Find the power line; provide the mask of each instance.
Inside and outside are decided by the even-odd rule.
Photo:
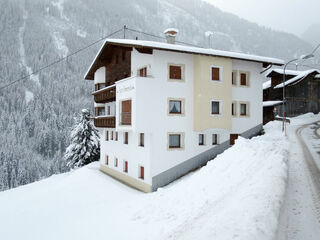
[[[68,55],[53,62],[31,73],[13,81],[4,86],[0,87],[0,90],[4,89],[10,86],[31,76],[38,73],[43,70],[48,68],[58,63],[63,61],[72,56],[78,54],[78,53],[87,49],[101,41],[118,33],[124,30],[122,29],[118,29],[120,30],[115,31],[108,35],[103,37],[92,43]]]

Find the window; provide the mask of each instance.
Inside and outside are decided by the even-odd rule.
[[[96,107],[95,110],[95,115],[98,116],[104,116],[105,114],[105,108],[103,107]]]
[[[211,70],[211,80],[214,81],[218,81],[222,80],[220,78],[220,68],[218,67],[212,67]]]
[[[106,87],[106,84],[104,83],[98,83],[96,84],[95,85],[95,91],[97,91]]]
[[[123,171],[127,173],[128,173],[128,162],[126,161],[124,161],[124,170]]]
[[[139,173],[139,177],[140,179],[144,179],[144,167],[142,166],[140,166]]]
[[[128,132],[125,132],[124,135],[124,144],[128,144]]]
[[[118,132],[115,132],[115,141],[118,141]]]
[[[233,102],[232,105],[232,116],[236,116],[237,115],[236,110],[236,102]]]
[[[131,100],[126,100],[121,102],[121,125],[131,125],[131,108],[132,104]]]
[[[181,148],[181,134],[169,134],[169,148]]]
[[[205,145],[204,140],[204,134],[199,134],[199,145]]]
[[[106,155],[105,164],[108,165],[109,165],[109,157],[110,156]]]
[[[236,84],[237,78],[237,71],[232,71],[232,85],[236,85],[237,83]]]
[[[241,103],[240,106],[240,115],[243,116],[248,116],[248,112],[249,108],[248,110],[248,104],[244,103]]]
[[[143,148],[144,144],[144,133],[140,133],[139,138],[139,146],[142,146]]]
[[[216,134],[212,134],[212,145],[217,145],[218,143],[218,135]]]
[[[109,106],[107,106],[107,115],[110,115],[111,113],[111,107]]]
[[[142,77],[147,77],[147,67],[143,67],[145,68],[141,68],[139,71],[139,76]]]
[[[211,114],[218,115],[216,114],[220,114],[220,102],[218,101],[211,101]]]
[[[114,162],[114,166],[117,167],[118,167],[118,158],[115,158]]]
[[[111,131],[111,140],[113,140],[113,131]]]
[[[240,75],[240,85],[243,86],[249,86],[249,73],[247,72],[241,72]]]
[[[109,135],[108,131],[106,131],[105,140],[108,141],[109,139]]]
[[[181,113],[182,101],[180,100],[169,100],[169,113],[172,114],[181,114],[182,112]]]
[[[170,65],[169,68],[169,79],[176,80],[182,80],[182,67],[180,66],[174,65]]]

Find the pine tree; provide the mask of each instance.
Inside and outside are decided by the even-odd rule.
[[[90,163],[94,161],[98,161],[100,156],[100,151],[99,132],[95,127],[90,119],[90,114],[87,109],[83,109],[82,114],[79,121],[75,125],[71,133],[71,143],[67,149],[64,157],[67,163],[67,166],[71,168],[75,168],[83,166]]]

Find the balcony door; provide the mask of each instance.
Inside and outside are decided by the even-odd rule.
[[[131,117],[132,101],[130,100],[126,100],[121,102],[121,125],[131,125]]]

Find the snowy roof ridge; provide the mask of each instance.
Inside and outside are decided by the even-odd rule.
[[[106,44],[117,45],[122,45],[136,47],[145,47],[162,50],[165,50],[181,52],[193,54],[199,54],[217,56],[222,57],[226,57],[243,60],[281,65],[283,65],[284,61],[280,59],[262,56],[248,54],[228,51],[211,49],[205,48],[188,46],[177,44],[171,44],[162,42],[148,41],[143,40],[121,39],[106,39],[104,43],[95,57],[84,77],[86,78],[98,57],[99,57],[100,53]]]
[[[279,84],[274,87],[275,89],[279,88],[283,88],[283,86],[286,86],[295,82],[299,80],[302,80],[312,73],[317,72],[319,75],[320,73],[320,71],[317,69],[308,69],[310,70],[301,71],[300,74],[295,77],[290,79],[284,82],[286,83],[282,84],[284,83]]]
[[[265,76],[268,77],[268,75],[272,73],[273,72],[275,72],[279,74],[283,74],[284,70],[285,69],[277,68],[272,68],[274,69],[270,69],[266,72]],[[285,71],[286,75],[291,75],[295,76],[299,75],[302,71],[294,70],[287,70]]]
[[[280,104],[284,101],[278,100],[274,100],[276,101],[264,101],[263,103],[263,107],[275,106]]]

